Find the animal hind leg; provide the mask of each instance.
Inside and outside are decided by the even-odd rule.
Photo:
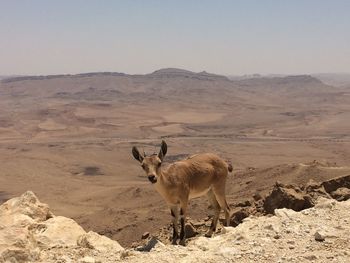
[[[214,210],[214,214],[211,225],[209,229],[205,235],[207,237],[211,237],[212,235],[216,230],[218,220],[221,209],[219,204],[212,190],[209,190],[209,192],[207,194],[208,199]]]
[[[230,224],[230,208],[227,203],[225,195],[225,186],[224,186],[217,189],[214,188],[213,191],[215,195],[217,201],[222,209],[224,210],[225,214],[225,221],[226,226],[229,226]]]

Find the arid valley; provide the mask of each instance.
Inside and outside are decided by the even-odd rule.
[[[71,217],[84,227],[118,240],[122,246],[127,247],[140,240],[143,232],[155,233],[170,222],[170,212],[160,195],[156,192],[131,154],[131,148],[135,145],[149,154],[159,151],[160,142],[163,138],[168,144],[168,153],[164,162],[172,162],[200,152],[211,152],[216,153],[232,164],[234,169],[227,182],[227,194],[230,205],[249,199],[256,193],[265,194],[278,181],[297,184],[307,183],[311,178],[317,182],[350,173],[350,82],[337,86],[308,75],[271,77],[247,77],[239,79],[216,75],[205,72],[198,73],[177,69],[162,69],[146,75],[129,75],[121,73],[90,73],[86,74],[26,77],[16,77],[2,80],[0,86],[0,204],[29,190],[33,191],[42,201],[49,204],[55,214]],[[189,216],[196,219],[204,218],[208,215],[206,197],[191,201]]]

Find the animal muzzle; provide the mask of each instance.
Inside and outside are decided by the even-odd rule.
[[[157,182],[157,179],[155,175],[148,175],[148,177],[149,181],[153,184]]]

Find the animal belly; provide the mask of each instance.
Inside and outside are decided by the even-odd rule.
[[[202,189],[198,190],[194,189],[190,192],[189,198],[191,198],[189,199],[199,197],[204,195],[211,189],[209,188],[205,189],[204,190]]]

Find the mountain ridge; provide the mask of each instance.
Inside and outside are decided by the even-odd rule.
[[[264,84],[273,82],[278,84],[282,84],[286,81],[307,81],[308,83],[313,82],[318,84],[323,83],[320,79],[315,77],[311,75],[297,75],[275,76],[271,77],[258,75],[258,77],[254,75],[243,78],[231,79],[228,77],[223,75],[207,72],[208,71],[194,72],[189,70],[177,68],[161,68],[150,73],[144,74],[129,74],[121,72],[90,72],[74,74],[64,74],[42,75],[14,76],[5,77],[0,79],[1,83],[6,83],[19,81],[34,80],[45,80],[61,78],[77,78],[106,76],[127,77],[131,77],[162,78],[160,79],[169,78],[184,78],[204,80],[213,81],[217,80],[220,81],[224,81],[241,84],[250,84],[258,81],[259,82]]]

